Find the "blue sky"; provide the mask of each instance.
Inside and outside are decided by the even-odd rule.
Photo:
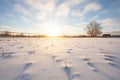
[[[117,31],[120,30],[120,0],[0,0],[0,30],[6,30],[20,32],[26,32],[35,33],[48,34],[49,30],[54,31],[56,27],[59,29],[59,34],[81,34],[85,33],[85,28],[88,23],[94,20],[95,20],[103,25],[100,26],[102,26],[103,32],[113,31]]]

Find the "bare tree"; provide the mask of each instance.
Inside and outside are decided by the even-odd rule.
[[[9,31],[4,31],[4,34],[2,35],[7,36],[11,36],[11,32]]]
[[[103,32],[101,32],[102,27],[101,29],[101,24],[100,24],[95,21],[93,21],[89,23],[85,29],[86,29],[88,35],[92,37],[94,37],[99,35]]]

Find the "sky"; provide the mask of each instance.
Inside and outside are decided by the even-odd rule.
[[[99,23],[101,23],[102,31],[105,32],[112,31],[116,31],[120,30],[120,0],[0,0],[0,31],[7,31],[24,32],[33,33],[48,34],[50,31],[55,32],[60,32],[57,34],[66,34],[73,35],[84,34],[85,32],[85,28],[90,22],[95,20],[96,21]]]

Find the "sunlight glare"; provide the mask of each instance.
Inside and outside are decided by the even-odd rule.
[[[54,27],[53,27],[49,30],[47,35],[51,37],[59,36],[60,34],[60,28],[56,26]]]

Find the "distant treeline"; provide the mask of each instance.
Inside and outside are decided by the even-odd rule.
[[[7,37],[48,37],[45,35],[33,33],[29,33],[17,32],[5,31],[0,31],[0,36]]]
[[[103,34],[102,37],[120,37],[120,35],[117,35],[113,34],[115,35],[107,34]]]
[[[35,33],[28,33],[18,32],[4,31],[0,31],[0,36],[3,37],[49,37],[49,36],[41,34]],[[83,35],[61,35],[56,37],[63,38],[77,38],[81,37],[84,38],[89,37],[91,36]],[[96,36],[99,37],[108,37],[106,38],[111,37],[120,37],[120,35],[114,35],[108,34],[104,34],[100,36]]]

